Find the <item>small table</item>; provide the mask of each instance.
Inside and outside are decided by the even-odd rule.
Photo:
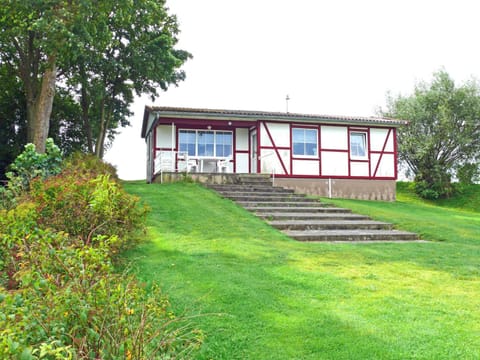
[[[226,161],[228,158],[229,157],[225,157],[205,156],[199,156],[197,157],[191,157],[189,158],[195,159],[199,161],[199,172],[203,172],[204,168],[204,164],[210,162],[215,163],[215,169],[217,173],[218,171],[218,162],[222,161]]]

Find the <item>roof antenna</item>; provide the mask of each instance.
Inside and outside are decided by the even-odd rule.
[[[286,101],[286,111],[287,115],[289,113],[288,102],[290,99],[289,95],[287,94],[285,99]]]

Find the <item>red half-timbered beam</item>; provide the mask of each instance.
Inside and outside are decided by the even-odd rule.
[[[268,127],[265,121],[262,121],[264,127],[272,145],[275,152],[281,164],[285,174],[287,175],[289,174],[281,156],[275,143]]]
[[[383,145],[382,150],[380,153],[380,155],[377,163],[375,169],[373,176],[375,179],[378,170],[384,153],[389,139],[391,132],[392,134],[392,129],[389,129]],[[396,165],[395,166],[396,168]]]

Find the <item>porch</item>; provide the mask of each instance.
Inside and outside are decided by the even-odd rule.
[[[159,151],[154,160],[154,174],[155,176],[161,173],[168,172],[195,173],[232,173],[233,161],[231,156],[192,156],[187,153],[189,152],[164,151]]]
[[[183,181],[187,177],[193,181],[204,184],[241,184],[245,182],[252,182],[264,183],[265,181],[274,183],[272,178],[266,174],[241,174],[229,173],[207,172],[202,173],[198,172],[193,172],[189,173],[183,172],[164,172],[156,176],[153,181],[154,183]]]

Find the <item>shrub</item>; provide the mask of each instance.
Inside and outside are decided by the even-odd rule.
[[[132,240],[136,232],[142,229],[147,210],[145,206],[140,206],[138,198],[126,193],[118,182],[112,181],[110,175],[98,174],[98,171],[76,171],[82,162],[78,161],[73,163],[68,161],[62,172],[43,181],[39,179],[33,181],[28,199],[36,204],[38,215],[38,223],[43,227],[47,227],[60,231],[66,232],[72,236],[80,238],[84,244],[91,244],[93,238],[98,235],[117,236],[119,240],[111,248],[115,253],[133,244]],[[97,158],[94,163],[98,164],[102,162]]]
[[[10,166],[10,171],[6,174],[9,181],[8,187],[17,195],[24,191],[28,190],[30,184],[33,179],[39,177],[43,179],[53,175],[57,174],[61,171],[62,155],[60,149],[54,144],[52,139],[47,139],[46,146],[46,150],[44,154],[37,153],[35,149],[35,145],[30,143],[26,145],[24,150],[15,160]]]
[[[114,359],[119,358],[152,359],[159,357],[174,358],[181,354],[186,355],[201,343],[201,332],[192,331],[185,319],[174,316],[167,298],[155,287],[149,290],[139,284],[132,275],[114,273],[109,254],[110,238],[102,237],[96,240],[97,247],[72,244],[67,235],[37,228],[27,234],[20,231],[13,237],[17,245],[17,270],[15,277],[19,284],[17,291],[13,292],[0,291],[0,299],[3,303],[0,309],[0,329],[4,329],[0,343],[0,358],[9,358],[19,356],[34,358],[47,351],[60,353],[62,357]]]
[[[458,167],[457,172],[457,178],[458,180],[461,184],[470,185],[480,180],[480,163],[464,163],[462,166]]]
[[[46,142],[46,150],[44,154],[37,153],[34,144],[29,143],[25,146],[24,150],[9,167],[9,170],[6,174],[8,181],[6,188],[0,187],[0,207],[7,208],[14,207],[17,197],[30,189],[30,185],[33,179],[38,178],[45,179],[50,176],[58,174],[61,170],[62,156],[60,149],[54,144],[53,140],[49,138]]]
[[[117,253],[133,243],[132,238],[142,227],[147,208],[140,206],[137,198],[126,193],[117,180],[114,168],[90,156],[76,155],[65,162],[63,171],[39,171],[36,177],[28,178],[28,184],[15,194],[16,205],[9,209],[0,209],[0,359],[151,359],[160,358],[165,359],[186,358],[202,341],[202,332],[191,329],[186,319],[177,317],[171,310],[168,300],[157,287],[147,288],[136,281],[135,277],[127,273],[117,274],[112,263]],[[38,160],[29,147],[25,156],[16,166],[18,180],[23,178],[20,164],[28,165]]]
[[[91,179],[99,176],[100,175],[109,175],[110,179],[116,182],[119,180],[115,167],[101,160],[93,154],[86,154],[78,152],[72,155],[64,161],[64,165],[62,171],[64,174],[69,173],[79,179],[87,178]]]
[[[425,199],[434,200],[440,198],[445,198],[451,196],[454,190],[454,189],[451,183],[451,178],[449,174],[445,172],[445,170],[439,167],[432,167],[428,172],[424,173],[420,173],[416,176],[414,181],[415,185],[415,192],[420,196]]]

